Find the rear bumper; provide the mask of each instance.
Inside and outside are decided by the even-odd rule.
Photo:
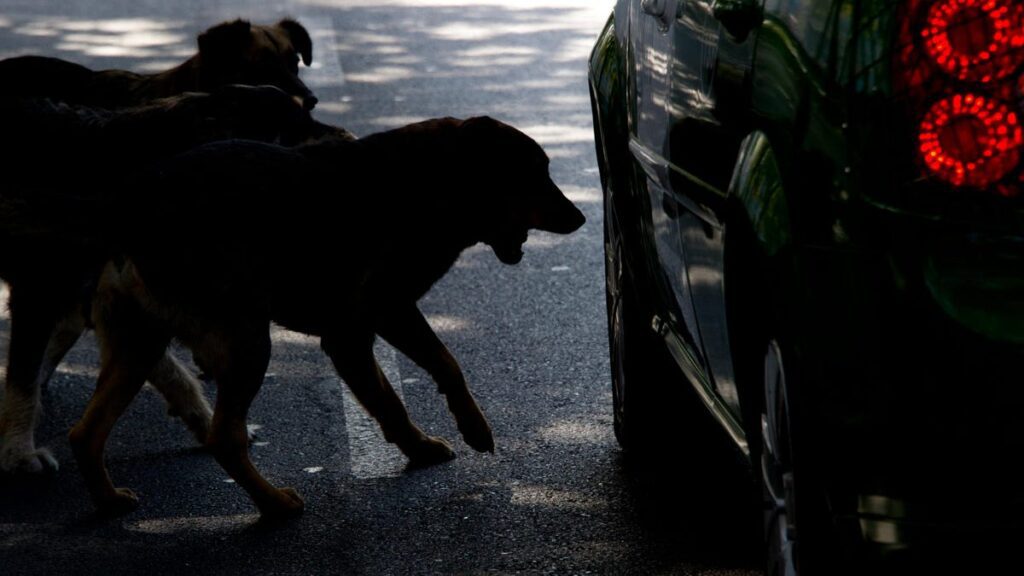
[[[889,214],[878,219],[876,240],[870,244],[805,247],[797,250],[797,284],[789,310],[799,310],[799,350],[806,373],[804,393],[816,434],[811,447],[824,472],[833,513],[843,531],[864,550],[857,556],[907,566],[993,554],[995,543],[1011,534],[1024,535],[1024,471],[1018,460],[1024,452],[1024,244],[1016,238],[950,228]]]
[[[851,574],[896,575],[924,573],[931,574],[983,574],[1016,573],[1020,571],[1019,544],[1022,535],[1020,526],[1013,522],[1006,522],[1012,514],[1021,512],[1019,504],[1002,506],[1004,522],[993,518],[948,518],[943,521],[927,522],[913,519],[914,503],[891,500],[905,511],[901,516],[882,516],[870,514],[841,518],[839,522],[842,529],[860,537]],[[876,505],[883,500],[873,496]]]

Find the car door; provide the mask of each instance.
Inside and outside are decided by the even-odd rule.
[[[716,4],[742,5],[742,0],[717,3],[713,0],[679,0],[671,75],[672,97],[669,111],[671,128],[667,155],[670,161],[669,192],[678,209],[675,224],[678,232],[701,348],[698,352],[706,369],[712,398],[716,400],[722,414],[729,414],[733,422],[740,422],[741,415],[725,312],[724,273],[724,240],[727,232],[722,210],[741,135],[743,96],[752,59],[752,33],[739,40],[724,30],[716,14]]]
[[[677,206],[669,189],[669,169],[667,155],[673,66],[675,17],[679,0],[634,0],[630,5],[629,21],[631,45],[630,55],[635,75],[633,84],[635,108],[631,112],[631,129],[630,152],[642,173],[637,175],[648,195],[653,246],[657,261],[654,266],[656,273],[662,273],[664,277],[653,279],[665,290],[659,290],[662,301],[656,312],[655,325],[676,335],[689,356],[695,358],[700,345],[677,221]]]

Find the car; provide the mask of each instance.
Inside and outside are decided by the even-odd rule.
[[[706,448],[716,434],[749,464],[764,505],[766,573],[776,575],[905,573],[924,566],[939,571],[985,562],[1012,548],[1024,525],[1024,474],[1018,460],[1024,446],[1024,235],[1024,1],[1006,0],[618,0],[591,53],[588,73],[604,205],[607,304],[615,433],[627,456],[656,463],[690,487],[723,473],[716,450]],[[704,491],[736,484],[706,481]]]

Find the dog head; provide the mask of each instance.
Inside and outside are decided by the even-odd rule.
[[[465,120],[459,126],[459,156],[469,164],[470,187],[478,187],[484,182],[490,189],[482,194],[486,216],[481,223],[481,240],[491,246],[499,260],[507,264],[517,264],[523,256],[522,247],[531,228],[566,235],[584,225],[585,217],[565,196],[549,176],[549,159],[538,143],[517,129],[489,117],[477,117]]]
[[[312,41],[306,29],[295,20],[285,19],[273,25],[253,25],[241,19],[213,26],[198,37],[200,90],[207,91],[228,84],[269,85],[275,86],[299,100],[306,110],[311,110],[318,102],[310,89],[300,80],[298,66],[300,59],[307,67],[312,61]]]
[[[274,86],[226,85],[206,94],[201,102],[202,108],[198,113],[208,128],[209,133],[204,139],[242,138],[291,146],[315,136],[317,125],[307,111],[287,93]]]

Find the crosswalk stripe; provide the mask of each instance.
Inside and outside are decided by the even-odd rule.
[[[379,426],[365,411],[347,387],[334,378],[333,385],[340,386],[344,391],[344,418],[349,451],[351,475],[358,479],[368,479],[400,476],[407,461],[398,449],[385,441]],[[382,370],[400,398],[403,396],[400,375],[395,350],[386,344],[379,342],[375,347],[375,355]]]

